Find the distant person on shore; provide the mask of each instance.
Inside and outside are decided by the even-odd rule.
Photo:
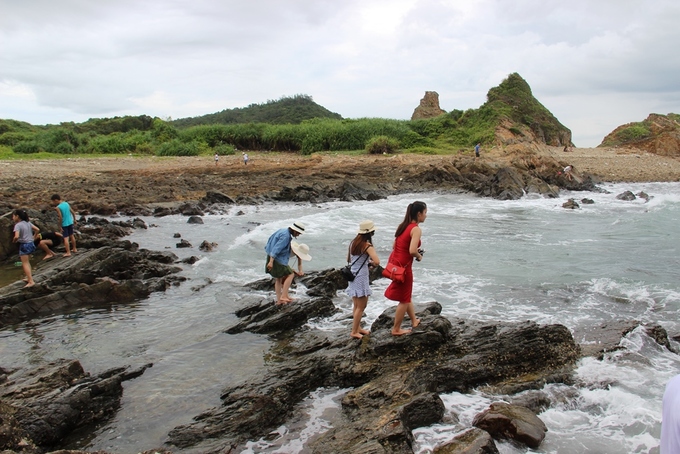
[[[660,454],[675,454],[680,453],[680,374],[670,379],[666,386],[662,402],[662,420],[661,435]]]
[[[32,277],[32,272],[30,262],[30,255],[34,253],[36,249],[33,240],[33,234],[39,232],[39,229],[29,221],[29,217],[26,210],[18,209],[13,212],[12,218],[15,223],[13,231],[14,233],[13,242],[19,243],[19,254],[23,270],[26,276],[26,284],[24,288],[33,287],[35,283]]]
[[[372,238],[376,230],[374,222],[370,220],[360,222],[357,234],[350,244],[347,259],[349,264],[351,261],[351,270],[355,277],[353,281],[349,281],[346,292],[353,299],[353,322],[350,337],[360,339],[365,335],[369,334],[369,331],[361,328],[361,320],[367,306],[368,298],[372,293],[369,280],[369,268],[381,264],[374,246],[372,244]]]
[[[243,152],[242,155],[243,153],[243,159],[244,165],[247,165],[248,163],[249,158],[247,153]]]
[[[399,302],[396,311],[392,335],[398,336],[410,333],[412,331],[401,329],[401,324],[406,313],[410,316],[412,329],[420,325],[420,319],[416,318],[412,302],[413,273],[412,268],[413,260],[422,261],[424,251],[420,249],[422,232],[419,224],[425,221],[427,214],[427,205],[423,202],[417,201],[408,205],[404,219],[395,232],[395,239],[388,263],[392,263],[405,268],[404,283],[393,281],[385,291],[385,297],[391,300]]]
[[[480,157],[480,150],[481,144],[479,143],[478,142],[475,146],[474,150],[475,152],[475,157],[478,158]]]
[[[291,241],[291,258],[297,258],[297,271],[291,267],[293,273],[287,276],[283,284],[282,289],[286,289],[284,294],[282,291],[281,300],[285,303],[296,301],[289,296],[288,292],[295,276],[303,276],[304,272],[302,264],[302,261],[309,261],[313,258],[309,254],[309,247],[303,243],[299,243],[295,241]]]
[[[566,144],[563,150],[563,152],[572,152],[573,150],[573,146],[572,148],[570,144]]]
[[[295,221],[290,227],[280,229],[273,233],[269,238],[265,248],[267,255],[267,259],[265,271],[275,279],[276,304],[284,304],[292,301],[288,296],[288,288],[292,282],[293,271],[288,264],[291,253],[291,242],[293,238],[296,238],[306,230],[303,223]],[[290,275],[291,279],[287,279]]]
[[[567,165],[563,170],[563,173],[566,178],[570,181],[574,180],[573,179],[571,172],[572,172],[573,168],[571,165]]]
[[[63,235],[58,232],[46,232],[44,233],[36,233],[34,236],[34,245],[45,252],[45,257],[41,260],[47,260],[56,256],[51,249],[51,247],[56,247],[60,245],[63,241]]]
[[[216,152],[214,156],[215,166],[217,166],[219,161],[219,154]]]
[[[56,212],[58,213],[60,224],[62,227],[63,240],[66,252],[62,256],[67,257],[71,256],[71,252],[77,253],[76,241],[74,233],[74,225],[78,223],[75,218],[76,214],[65,200],[63,202],[58,194],[54,194],[51,198],[52,203],[55,207]]]

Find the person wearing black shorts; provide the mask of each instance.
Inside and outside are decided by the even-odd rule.
[[[36,247],[41,249],[45,252],[45,256],[42,260],[47,260],[53,258],[55,255],[50,248],[59,246],[63,241],[63,235],[58,232],[47,232],[43,233],[39,233],[35,234],[34,239],[34,243]]]

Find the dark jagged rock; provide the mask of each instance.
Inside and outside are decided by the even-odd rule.
[[[477,428],[473,428],[457,436],[450,442],[434,449],[434,454],[500,454],[493,439],[489,433],[483,430]]]
[[[543,386],[548,377],[565,377],[555,372],[572,367],[579,355],[579,350],[568,330],[560,325],[540,326],[534,323],[476,323],[459,320],[451,321],[437,314],[441,309],[437,302],[415,306],[421,322],[411,335],[395,337],[391,335],[391,315],[385,312],[371,328],[371,334],[360,341],[349,337],[349,330],[326,332],[314,330],[284,331],[302,322],[296,321],[281,322],[280,314],[298,309],[308,314],[314,299],[299,301],[279,307],[260,299],[248,304],[236,314],[244,320],[233,332],[265,326],[272,320],[277,320],[274,332],[283,335],[269,353],[269,367],[266,373],[225,389],[222,395],[223,405],[205,412],[191,424],[173,429],[169,435],[169,443],[180,447],[199,446],[205,441],[219,438],[225,447],[263,436],[286,420],[293,412],[297,403],[318,387],[355,387],[342,400],[344,419],[308,446],[311,452],[357,452],[379,448],[386,452],[410,452],[413,439],[411,428],[432,423],[442,418],[436,392],[466,392],[478,386],[512,380],[524,383],[526,388]]]
[[[645,202],[649,202],[649,201],[652,197],[649,196],[646,192],[642,191],[640,191],[640,192],[636,194],[636,196],[645,200]]]
[[[187,221],[188,224],[204,224],[204,223],[203,219],[199,216],[190,216]]]
[[[595,203],[594,200],[593,200],[589,198],[583,198],[582,200],[581,198],[581,203],[585,205],[586,204],[593,204]]]
[[[189,202],[184,202],[186,203],[181,204],[178,208],[179,213],[186,216],[204,216],[205,214],[202,208],[198,204]]]
[[[657,324],[644,324],[636,320],[616,320],[594,326],[578,328],[574,333],[574,338],[579,341],[583,356],[593,356],[601,360],[605,353],[624,349],[620,344],[621,339],[638,327],[643,326],[647,335],[651,337],[660,345],[673,352],[669,339],[668,334],[664,328]]]
[[[218,247],[218,243],[214,242],[209,242],[205,239],[199,246],[199,250],[207,252],[211,252]]]
[[[138,218],[134,218],[132,222],[133,228],[140,229],[147,229],[148,227],[145,221],[137,217]]]
[[[7,380],[0,384],[0,423],[2,427],[0,434],[0,448],[21,452],[40,452],[57,446],[74,430],[102,422],[114,415],[119,406],[123,390],[121,382],[141,376],[150,364],[131,370],[127,367],[114,368],[93,377],[86,373],[78,361],[62,359],[33,369],[23,370],[7,371]]]
[[[492,178],[489,185],[489,195],[495,199],[504,200],[519,200],[524,194],[524,182],[521,176],[517,170],[511,167],[507,167],[499,170]]]
[[[170,265],[178,258],[169,253],[106,247],[93,250],[81,251],[69,258],[53,259],[35,270],[33,274],[36,285],[28,289],[23,289],[24,282],[18,282],[0,289],[0,326],[81,307],[87,307],[118,302],[130,302],[144,298],[154,291],[164,290],[173,283],[184,279],[173,275],[181,269]]]
[[[624,192],[616,196],[616,199],[621,200],[628,201],[632,201],[636,199],[636,198],[635,194],[630,191],[624,191]]]
[[[227,195],[217,191],[207,191],[206,196],[201,199],[204,202],[210,204],[233,204],[236,202],[232,198]]]
[[[337,311],[330,298],[321,298],[303,299],[287,304],[278,305],[273,302],[261,301],[256,308],[253,307],[236,312],[238,317],[243,318],[238,324],[226,330],[230,335],[246,331],[264,334],[271,334],[294,328],[300,327],[311,318],[331,315]]]
[[[576,209],[580,208],[579,204],[572,198],[571,198],[567,200],[569,201],[563,203],[562,206],[563,208],[570,209]]]
[[[184,263],[191,265],[192,265],[198,261],[199,259],[199,258],[195,256],[191,256],[182,260],[181,262]]]
[[[544,439],[547,428],[543,422],[530,410],[524,407],[512,405],[502,402],[496,402],[491,404],[489,408],[474,418],[473,425],[488,432],[492,437],[500,439],[508,439],[520,442],[534,449],[538,448]]]
[[[189,248],[193,247],[191,244],[191,243],[184,239],[180,239],[182,240],[178,243],[176,243],[176,248]]]
[[[173,233],[173,238],[181,238],[181,234],[179,233],[175,233],[174,235]]]

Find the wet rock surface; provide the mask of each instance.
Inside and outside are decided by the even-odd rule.
[[[534,323],[478,323],[444,318],[440,315],[441,306],[435,302],[415,306],[421,322],[410,335],[396,337],[391,335],[394,309],[385,311],[371,327],[371,334],[360,340],[349,338],[349,329],[340,331],[321,331],[304,328],[292,329],[301,324],[297,320],[290,329],[284,329],[279,314],[289,311],[316,317],[320,298],[306,298],[279,308],[269,301],[252,301],[237,312],[237,316],[249,322],[229,331],[235,333],[243,329],[262,331],[261,327],[273,322],[277,328],[270,330],[276,337],[277,343],[268,354],[270,366],[266,374],[227,388],[222,392],[222,406],[211,409],[196,417],[193,423],[173,429],[169,435],[169,443],[180,448],[201,449],[210,445],[213,450],[217,445],[236,447],[248,440],[263,437],[291,416],[297,403],[318,387],[354,388],[342,398],[343,418],[334,427],[311,443],[310,452],[412,452],[412,429],[441,421],[444,411],[439,393],[456,391],[465,392],[483,384],[514,380],[523,383],[525,390],[542,386],[548,378],[568,375],[580,352],[569,331],[561,325],[540,326]]]
[[[62,359],[39,367],[19,370],[9,370],[0,368],[0,375],[5,378],[0,383],[0,448],[5,452],[40,453],[56,447],[69,435],[79,429],[90,427],[111,418],[119,407],[123,390],[122,382],[138,377],[152,364],[133,369],[127,367],[115,368],[94,376],[85,372],[78,361]]]

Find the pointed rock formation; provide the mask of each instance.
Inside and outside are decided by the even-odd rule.
[[[447,113],[439,107],[439,96],[437,92],[433,91],[426,91],[424,97],[420,101],[420,105],[416,107],[412,115],[411,120],[432,118]]]

